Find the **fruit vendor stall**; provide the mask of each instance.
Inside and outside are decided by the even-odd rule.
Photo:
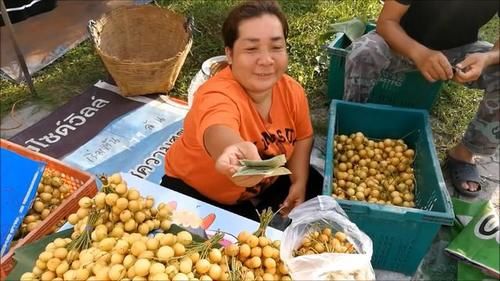
[[[2,200],[12,201],[2,206],[16,206],[19,210],[11,219],[10,230],[6,233],[2,224],[2,280],[285,280],[290,279],[303,280],[311,276],[323,280],[374,280],[376,276],[410,276],[415,273],[430,250],[441,227],[456,224],[453,206],[463,206],[456,212],[478,217],[468,226],[465,220],[453,228],[456,238],[445,251],[495,276],[495,260],[475,258],[465,242],[474,239],[467,230],[482,225],[483,237],[494,237],[494,210],[483,204],[472,210],[467,204],[454,199],[453,204],[446,190],[430,135],[427,111],[372,104],[363,105],[334,100],[331,103],[323,189],[323,195],[303,203],[288,215],[292,222],[280,231],[269,225],[277,214],[269,210],[260,214],[261,224],[127,173],[116,173],[105,175],[91,175],[44,154],[38,153],[2,139]],[[251,172],[257,167],[276,172],[283,168],[284,162],[279,157],[259,163],[248,163],[241,173]],[[15,202],[6,188],[11,182],[24,193],[25,202]],[[26,161],[20,169],[15,162]],[[2,207],[2,222],[7,218]]]
[[[291,224],[282,231],[268,226],[276,214],[269,210],[260,214],[261,224],[127,173],[93,176],[50,157],[2,140],[2,200],[7,198],[5,188],[8,178],[18,179],[20,174],[7,171],[13,154],[33,164],[23,164],[26,172],[34,175],[26,178],[23,185],[36,187],[26,192],[29,203],[25,203],[24,212],[19,212],[9,239],[3,239],[2,279],[9,280],[268,280],[306,279],[310,275],[325,280],[375,280],[375,271],[386,270],[411,275],[417,270],[442,225],[451,225],[454,219],[451,201],[446,191],[429,135],[427,112],[420,110],[411,110],[379,105],[363,105],[333,100],[331,104],[323,195],[300,205],[290,214]],[[458,257],[465,257],[463,242],[456,242],[448,251]],[[275,163],[267,168],[278,169],[283,163]],[[376,126],[367,123],[365,116],[369,116]],[[476,266],[487,268],[485,263]]]

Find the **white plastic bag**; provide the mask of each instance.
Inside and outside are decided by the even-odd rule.
[[[372,256],[373,248],[371,239],[349,220],[347,216],[338,203],[330,196],[319,196],[305,202],[293,210],[289,215],[293,222],[285,229],[280,249],[280,256],[287,266],[293,280],[375,280],[375,275],[370,262]],[[327,226],[336,231],[341,231],[346,234],[348,240],[354,247],[357,253],[353,254],[326,253],[293,257],[293,251],[299,248],[303,239],[314,227],[318,227],[318,225]]]

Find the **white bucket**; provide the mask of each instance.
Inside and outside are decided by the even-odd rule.
[[[222,56],[217,56],[210,58],[203,62],[201,69],[197,73],[191,81],[190,85],[188,88],[188,107],[191,107],[194,99],[194,95],[199,87],[206,81],[216,73],[211,73],[214,68],[211,67],[217,63],[226,62],[227,60],[226,55],[220,55]]]

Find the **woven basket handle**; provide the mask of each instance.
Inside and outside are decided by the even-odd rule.
[[[98,30],[97,26],[97,22],[94,20],[89,20],[88,23],[87,28],[90,35],[96,46],[97,46],[99,41],[100,35],[99,37],[100,33]]]
[[[186,20],[184,24],[184,28],[191,38],[193,37],[193,31],[198,31],[195,26],[194,19],[195,18],[191,15],[190,15],[186,17]]]

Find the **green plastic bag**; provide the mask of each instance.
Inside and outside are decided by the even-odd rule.
[[[445,250],[454,257],[465,263],[469,264],[479,269],[485,273],[495,278],[500,278],[500,262],[499,253],[500,241],[499,218],[497,209],[489,202],[482,207],[482,209],[463,229]]]
[[[482,200],[471,202],[465,201],[457,198],[451,197],[455,216],[454,224],[451,229],[451,242],[464,228],[484,207],[488,201]]]
[[[351,42],[357,39],[363,35],[365,31],[366,26],[365,22],[358,18],[355,18],[348,21],[336,23],[330,25],[330,30],[333,32],[340,32],[345,34],[351,41]]]
[[[483,281],[497,281],[497,279],[492,278],[485,274],[480,270],[474,267],[461,262],[458,262],[457,279],[459,281],[468,281],[472,280]]]

